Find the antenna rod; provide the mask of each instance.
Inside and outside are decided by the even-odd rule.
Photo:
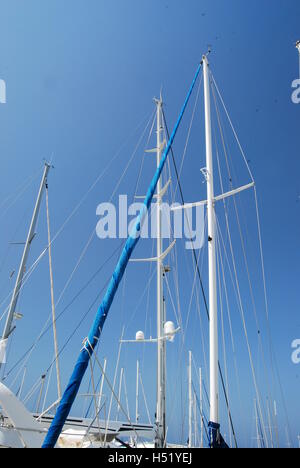
[[[6,341],[14,329],[12,326],[20,292],[22,285],[28,257],[32,241],[34,237],[35,233],[35,229],[40,209],[41,200],[46,184],[47,177],[50,167],[50,166],[47,162],[44,169],[39,191],[34,210],[29,230],[22,257],[16,282],[9,309],[5,326],[0,344],[2,343],[2,348],[6,348],[7,341]],[[5,353],[4,351],[2,362],[0,365],[5,362]]]

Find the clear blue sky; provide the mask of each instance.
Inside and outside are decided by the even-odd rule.
[[[8,274],[17,267],[21,247],[7,247],[11,240],[20,241],[24,239],[37,189],[43,158],[53,159],[54,169],[49,179],[52,231],[56,232],[107,163],[130,135],[129,141],[107,175],[87,197],[82,206],[53,247],[56,295],[60,293],[96,223],[96,205],[108,199],[123,170],[141,132],[133,133],[135,128],[150,115],[153,108],[152,99],[163,88],[169,127],[173,125],[202,53],[212,44],[211,65],[250,163],[257,185],[262,226],[271,327],[288,408],[294,445],[299,432],[299,367],[291,363],[291,342],[300,336],[299,305],[300,226],[299,137],[299,107],[291,102],[291,82],[298,77],[298,60],[294,44],[300,37],[299,21],[300,7],[298,0],[202,0],[98,0],[0,1],[1,20],[0,37],[0,77],[7,83],[7,104],[0,106],[0,220],[2,228],[0,238],[0,301],[5,297],[13,286]],[[47,262],[45,258],[21,297],[20,308],[24,316],[14,339],[15,352],[10,362],[14,362],[36,337],[50,310],[49,284]],[[107,325],[100,356],[110,355],[110,372],[114,367],[120,330],[121,314],[131,319],[137,303],[137,291],[144,289],[145,277],[129,272],[125,307],[120,293]],[[61,305],[61,310],[118,245],[112,241],[94,240]],[[59,324],[60,343],[64,342],[103,286],[114,266],[111,261],[108,266],[70,309]],[[62,356],[63,379],[65,383],[90,324],[95,307]],[[51,334],[33,357],[33,364],[28,371],[27,389],[50,363]],[[196,176],[189,173],[187,165],[182,180],[187,200],[194,200],[201,196]],[[46,243],[45,211],[43,206],[36,240],[31,255],[32,262]],[[14,194],[26,179],[37,172],[37,178],[7,212],[9,204],[1,205],[9,195]],[[253,389],[248,390],[251,380],[248,367],[245,394],[248,401],[244,403],[250,429],[254,426]],[[120,186],[119,192],[132,194],[141,161],[137,157],[132,170]],[[189,155],[191,167],[198,171],[203,165],[203,150],[194,146]],[[155,350],[142,371],[148,388],[154,390],[149,366],[155,362]],[[240,432],[247,430],[245,421],[239,422],[239,411],[233,397],[235,423]],[[197,346],[197,335],[190,340],[199,366],[204,358]],[[278,397],[283,432],[281,443],[286,444],[283,409]],[[136,350],[128,350],[125,357],[134,364],[137,354]],[[170,352],[170,376],[176,367],[176,355]],[[183,147],[185,135],[179,134],[178,158]],[[175,419],[170,431],[174,439],[178,433]],[[151,177],[151,164],[144,183],[144,190]],[[140,327],[145,321],[145,311],[140,309]],[[137,329],[134,322],[127,332],[132,335]],[[242,354],[243,363],[249,367],[246,354]],[[128,371],[133,380],[134,369]],[[255,229],[249,233],[254,239]]]

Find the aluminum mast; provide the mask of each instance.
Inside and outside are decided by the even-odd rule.
[[[157,271],[157,335],[158,339],[157,344],[157,411],[156,418],[157,430],[155,444],[156,448],[162,448],[165,446],[166,432],[166,361],[165,357],[166,353],[166,342],[163,338],[164,334],[164,325],[165,321],[164,312],[163,281],[164,269],[162,257],[163,250],[162,229],[162,214],[161,210],[162,200],[162,182],[160,177],[157,184]],[[161,158],[164,142],[161,135],[163,129],[162,124],[162,98],[155,100],[157,107],[157,146],[156,150],[157,154],[157,168],[159,168],[161,162]]]
[[[45,165],[39,191],[34,210],[29,230],[22,257],[16,282],[9,309],[5,326],[2,337],[2,347],[6,347],[7,340],[10,335],[13,331],[12,323],[14,319],[20,291],[22,286],[27,261],[31,245],[35,235],[35,229],[39,213],[41,202],[42,196],[45,189],[46,185],[47,178],[50,167],[49,163],[45,163]],[[1,361],[0,363],[0,369],[1,367]],[[5,361],[5,358],[2,360]]]
[[[212,147],[211,117],[210,94],[209,71],[209,66],[206,54],[203,58],[204,91],[205,113],[205,127],[206,149],[206,171],[207,193],[207,207],[208,229],[208,253],[209,275],[209,315],[210,319],[209,323],[210,351],[210,442],[213,447],[216,440],[219,429],[219,407],[218,372],[218,335],[217,312],[217,293],[216,270],[216,249],[215,228],[214,183],[213,170]]]

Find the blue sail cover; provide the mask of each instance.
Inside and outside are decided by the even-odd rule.
[[[220,432],[220,425],[216,423],[211,422],[210,421],[208,425],[209,429],[209,448],[213,448],[214,449],[218,448],[223,449],[227,449],[229,448],[222,436]]]
[[[135,226],[127,240],[109,284],[106,293],[98,310],[93,324],[87,339],[81,351],[68,385],[63,395],[55,416],[45,438],[42,448],[54,448],[63,428],[79,389],[90,359],[99,339],[105,322],[117,290],[134,249],[138,242],[143,221],[146,213],[150,206],[161,174],[178,129],[201,69],[201,62],[198,67],[194,78],[173,131],[166,147],[163,153],[160,165],[157,169],[149,188]]]

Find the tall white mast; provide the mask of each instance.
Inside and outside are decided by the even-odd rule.
[[[155,445],[158,448],[162,448],[165,444],[166,424],[165,420],[166,416],[165,394],[166,390],[166,366],[165,362],[166,344],[165,340],[163,339],[164,333],[165,312],[164,308],[163,287],[163,278],[164,270],[162,256],[163,251],[162,228],[162,216],[161,209],[162,199],[161,195],[162,189],[162,182],[160,177],[157,186],[157,335],[158,339],[157,344],[157,414],[156,416],[157,430]],[[157,169],[160,164],[163,147],[162,130],[163,130],[162,121],[162,98],[155,100],[157,107],[157,146],[156,150],[157,154]]]
[[[164,187],[162,187],[162,178],[160,177],[157,184],[157,191],[155,196],[157,201],[156,206],[156,224],[157,250],[156,257],[143,259],[131,259],[130,262],[155,262],[157,267],[157,338],[145,340],[143,331],[137,332],[135,340],[121,340],[122,343],[138,342],[157,343],[157,389],[156,412],[156,423],[155,448],[163,448],[166,444],[166,341],[173,341],[175,335],[181,328],[175,329],[173,322],[166,322],[166,310],[163,289],[163,282],[165,274],[170,271],[169,267],[164,267],[164,260],[177,242],[174,240],[172,244],[163,252],[162,224],[162,199],[167,190],[171,180],[168,181]],[[157,113],[156,117],[157,125],[156,133],[157,135],[156,148],[152,149],[146,150],[147,153],[155,153],[157,160],[157,168],[159,168],[164,147],[166,142],[162,135],[164,129],[163,125],[162,98],[161,95],[159,99],[154,99],[157,109]],[[140,199],[145,197],[136,197]]]
[[[61,400],[62,393],[61,390],[60,365],[59,367],[59,355],[57,335],[56,318],[55,304],[54,295],[53,270],[52,264],[51,243],[50,217],[49,210],[48,185],[46,180],[46,205],[47,217],[48,239],[48,243],[49,265],[50,283],[51,295],[52,317],[53,336],[54,340],[54,346],[56,367],[57,385],[58,399]]]
[[[38,217],[42,197],[45,187],[50,166],[46,163],[44,169],[39,191],[34,210],[29,230],[25,244],[24,250],[17,277],[14,290],[9,309],[5,326],[2,337],[2,343],[6,344],[6,341],[12,332],[14,328],[12,327],[12,323],[14,319],[15,313],[20,291],[22,286],[24,274],[26,269],[26,265],[30,249],[31,243],[34,237],[35,233],[35,229]],[[0,366],[1,368],[1,361]]]
[[[218,338],[217,315],[217,294],[216,271],[216,250],[215,227],[214,189],[212,150],[211,117],[209,66],[207,56],[203,56],[204,87],[205,115],[206,158],[207,199],[208,235],[208,252],[209,274],[209,312],[210,320],[209,325],[210,347],[210,422],[214,424],[219,424],[219,415],[218,406],[219,402],[218,379]]]

